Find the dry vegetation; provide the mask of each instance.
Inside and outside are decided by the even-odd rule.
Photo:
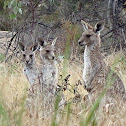
[[[32,116],[30,116],[28,111],[25,106],[25,101],[27,97],[27,90],[29,86],[28,82],[22,71],[22,68],[20,64],[14,64],[13,62],[13,66],[8,66],[7,64],[1,63],[0,66],[0,112],[1,116],[0,125],[4,126],[8,125],[31,126],[47,126],[51,124],[52,126],[56,125],[52,122],[54,116],[50,115],[46,119],[42,119],[38,111],[38,115],[36,117],[36,114]],[[69,126],[73,125],[76,126],[80,125],[84,125],[84,122],[85,118],[89,113],[87,106],[85,106],[83,99],[81,102],[77,103],[73,103],[73,102],[67,105],[62,113],[57,115],[58,117],[57,121],[59,126]],[[100,108],[99,108],[97,116],[97,124],[107,126],[105,125],[109,125],[122,126],[126,124],[126,110],[125,106],[120,106],[120,104],[117,105],[119,106],[113,106],[118,108],[116,109],[117,113],[118,114],[113,114],[110,116],[106,113],[100,112]],[[82,81],[81,77],[82,71],[82,67],[83,67],[81,62],[69,61],[67,69],[67,73],[71,75],[69,82],[72,86],[76,84],[78,80]],[[126,75],[125,71],[126,67],[125,62],[122,62],[122,59],[116,66],[116,70],[119,75],[122,79],[126,88]],[[110,66],[112,64],[114,60],[124,56],[122,52],[117,52],[119,53],[114,53],[105,58],[106,64],[107,62]],[[64,93],[67,100],[74,97],[74,94],[67,90]],[[79,86],[78,92],[79,91],[82,97],[86,94],[86,92],[83,88],[82,86]],[[94,120],[94,125],[96,125]]]
[[[113,1],[113,0],[69,0],[4,0],[0,0],[0,30],[7,30],[5,31],[0,31],[0,126],[68,126],[86,126],[88,125],[93,126],[97,125],[102,126],[126,126],[126,105],[118,103],[112,106],[109,112],[104,112],[104,108],[99,106],[97,111],[98,103],[97,101],[91,109],[90,109],[87,102],[83,100],[84,96],[88,93],[84,89],[82,85],[76,86],[79,80],[83,82],[82,78],[83,62],[80,48],[78,48],[78,44],[77,42],[80,37],[82,33],[80,24],[80,20],[84,19],[84,20],[93,24],[99,21],[103,21],[104,19],[106,25],[102,35],[101,34],[102,43],[102,47],[101,49],[104,54],[105,52],[108,56],[104,59],[107,65],[113,66],[113,63],[116,62],[115,68],[115,72],[119,75],[123,82],[126,89],[126,53],[122,51],[111,53],[114,51],[120,50],[126,47],[126,13],[125,6],[126,2],[118,0]],[[63,92],[66,100],[69,101],[65,108],[61,113],[57,113],[57,109],[47,117],[43,119],[41,114],[41,110],[42,110],[37,101],[35,101],[36,107],[32,116],[26,106],[26,102],[28,97],[29,83],[27,79],[23,73],[22,66],[17,59],[20,57],[18,51],[18,39],[20,30],[24,28],[29,26],[29,30],[31,24],[33,25],[35,22],[38,27],[37,34],[45,39],[50,40],[58,36],[58,41],[56,44],[56,52],[58,56],[64,56],[65,61],[59,61],[59,85],[63,85],[62,79],[69,75],[71,75],[68,82],[70,85],[67,90]],[[76,99],[77,93],[73,93],[75,87],[77,90],[80,96],[78,100]],[[5,59],[4,52],[6,55],[6,64],[3,62]],[[13,32],[9,33],[5,34],[8,30]],[[108,54],[113,53],[110,56]],[[61,80],[61,75],[63,75]]]

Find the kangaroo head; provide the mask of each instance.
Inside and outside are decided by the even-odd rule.
[[[82,35],[78,41],[79,45],[82,46],[86,46],[84,45],[90,46],[95,45],[100,47],[101,44],[100,43],[101,39],[100,41],[100,32],[103,30],[104,26],[104,22],[100,22],[95,25],[95,27],[93,27],[87,23],[82,20],[81,21],[82,25],[84,29],[84,33],[83,31]]]
[[[35,61],[35,51],[37,50],[38,44],[39,43],[32,44],[34,45],[27,46],[26,47],[23,43],[19,42],[19,46],[22,52],[22,55],[23,61],[25,64],[26,65],[32,65]]]
[[[54,55],[55,49],[55,45],[57,38],[56,38],[51,42],[47,42],[42,39],[39,38],[39,43],[41,47],[40,50],[40,55],[42,60],[45,61],[50,61],[48,62],[53,61],[54,61],[55,57],[55,53]]]

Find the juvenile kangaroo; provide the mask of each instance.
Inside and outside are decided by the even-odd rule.
[[[45,85],[50,87],[50,89],[52,85],[53,86],[56,88],[58,81],[58,70],[56,64],[54,50],[55,52],[55,46],[56,40],[57,38],[53,40],[51,44],[51,42],[49,43],[48,43],[45,41],[41,39],[39,39],[39,42],[41,46],[40,51],[40,55],[42,66],[43,64],[42,71],[42,76],[41,80],[42,78],[42,83]],[[54,93],[55,92],[54,90],[56,89],[54,89],[50,92]]]
[[[22,52],[22,59],[24,63],[24,70],[23,68],[24,73],[28,80],[31,86],[33,85],[38,76],[38,72],[36,62],[35,53],[37,49],[38,45],[38,43],[35,43],[31,45],[26,45],[26,47],[23,43],[19,42],[19,46]]]
[[[111,69],[105,65],[104,61],[103,60],[102,54],[100,52],[101,39],[100,38],[100,33],[103,29],[104,27],[104,23],[102,22],[97,23],[95,26],[96,27],[93,27],[87,23],[82,20],[81,22],[83,27],[85,31],[82,34],[82,35],[78,41],[79,45],[85,47],[84,54],[84,65],[83,74],[84,86],[87,91],[88,91],[90,96],[93,97],[95,93],[96,95],[97,93],[96,97],[98,97],[98,96],[101,92],[106,86],[108,75]],[[112,84],[109,89],[108,89],[106,94],[110,97],[115,99],[117,98],[120,100],[124,99],[126,95],[125,90],[125,88],[120,78],[114,73],[113,72],[112,79]]]
[[[57,95],[56,94],[57,85],[58,81],[58,70],[56,64],[56,60],[54,52],[55,52],[55,45],[57,38],[56,38],[51,42],[47,42],[42,39],[39,39],[39,43],[41,47],[40,50],[40,52],[41,62],[43,66],[42,67],[41,74],[42,72],[41,82],[42,92],[44,92],[45,96],[44,100],[46,103],[46,104],[45,108],[49,106],[47,105],[53,106],[55,102],[56,99],[55,99]],[[63,103],[63,99],[61,99],[59,105]],[[51,109],[53,108],[51,107],[50,107]],[[49,113],[49,108],[48,111]]]

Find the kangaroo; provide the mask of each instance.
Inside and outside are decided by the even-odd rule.
[[[82,34],[82,35],[78,41],[79,45],[85,47],[84,54],[84,67],[83,72],[84,88],[88,91],[90,96],[93,97],[94,97],[96,93],[96,98],[102,92],[103,88],[107,87],[106,82],[107,84],[108,73],[109,75],[110,70],[111,70],[109,66],[106,66],[104,61],[103,58],[102,54],[100,52],[101,41],[100,36],[100,32],[103,30],[104,26],[104,22],[100,22],[95,25],[95,27],[93,27],[87,23],[82,20],[81,21],[82,25],[85,31]],[[107,96],[111,97],[115,99],[118,98],[119,100],[124,99],[125,99],[126,93],[125,88],[120,78],[114,73],[113,72],[112,78],[114,78],[112,82],[112,84],[108,90],[107,88]]]
[[[42,67],[41,74],[42,72],[42,77],[40,78],[41,80],[41,85],[42,85],[41,87],[43,88],[42,91],[43,92],[46,94],[45,101],[46,101],[48,105],[49,104],[53,106],[56,99],[57,93],[56,91],[58,82],[58,71],[55,58],[55,53],[54,55],[55,49],[55,45],[57,38],[56,38],[51,42],[47,42],[40,38],[39,39],[39,43],[41,47],[40,48],[40,52],[41,64],[43,65]],[[64,98],[62,94],[60,95],[62,95],[60,100],[59,107],[63,105],[65,101],[64,102]],[[48,111],[49,113],[49,108]],[[52,107],[51,108],[52,110]]]
[[[41,39],[39,39],[39,43],[41,47],[40,50],[40,55],[42,66],[43,64],[42,71],[42,83],[45,85],[51,87],[49,86],[54,86],[55,88],[57,87],[58,79],[58,70],[56,66],[55,56],[54,52],[55,50],[54,48],[56,41],[57,38],[53,40],[52,43],[48,43],[45,41]],[[53,93],[56,91],[51,90],[53,91],[49,90]]]
[[[38,76],[38,72],[36,62],[35,53],[37,49],[38,45],[38,43],[33,43],[35,44],[25,46],[22,42],[19,42],[19,46],[22,52],[22,56],[24,64],[24,70],[23,68],[24,73],[28,80],[31,86],[35,83],[35,79],[36,80]]]

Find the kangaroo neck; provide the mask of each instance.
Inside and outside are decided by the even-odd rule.
[[[102,66],[101,61],[101,56],[99,51],[97,47],[93,47],[89,46],[89,48],[86,44],[84,54],[84,65],[83,76],[84,82],[87,87],[91,86],[91,84],[94,78],[99,70]]]
[[[96,63],[96,66],[98,62],[99,64],[101,61],[102,56],[99,50],[99,47],[95,46],[87,46],[86,44],[84,52],[84,65],[90,65],[90,67],[93,67]]]
[[[86,63],[86,62],[90,65],[91,60],[90,59],[90,51],[88,47],[87,48],[87,44],[85,47],[84,54],[84,63]],[[86,65],[88,64],[83,64]]]

